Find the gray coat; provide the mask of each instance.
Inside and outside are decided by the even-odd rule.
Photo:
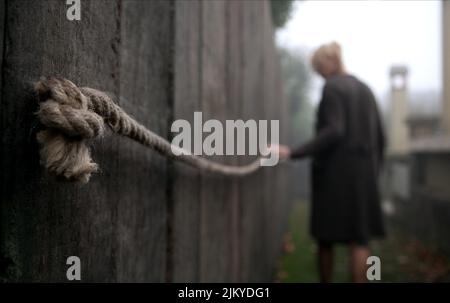
[[[353,76],[349,75],[338,75],[329,78],[323,89],[323,93],[318,112],[315,138],[292,152],[292,158],[313,157],[312,168],[312,202],[311,233],[318,241],[329,242],[355,242],[364,244],[372,238],[385,235],[378,188],[378,175],[382,161],[385,143],[381,122],[374,95],[366,85]]]

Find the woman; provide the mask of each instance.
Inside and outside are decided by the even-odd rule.
[[[382,160],[385,143],[379,115],[374,95],[366,85],[352,75],[347,74],[342,63],[341,47],[335,42],[321,46],[312,57],[312,66],[326,81],[318,110],[316,136],[309,142],[291,151],[287,146],[278,146],[281,158],[301,159],[309,156],[313,157],[312,172],[312,201],[311,234],[318,242],[318,255],[320,278],[322,282],[330,282],[333,268],[333,243],[344,243],[350,246],[350,261],[352,280],[356,282],[366,281],[366,261],[370,252],[367,244],[371,238],[384,236],[384,229],[377,182],[378,174]]]

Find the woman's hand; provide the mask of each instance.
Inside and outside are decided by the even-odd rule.
[[[269,149],[271,153],[278,153],[280,159],[289,159],[290,157],[291,151],[289,147],[285,145],[282,145],[274,144],[270,146]]]

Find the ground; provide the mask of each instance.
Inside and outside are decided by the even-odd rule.
[[[388,238],[371,243],[372,255],[379,256],[381,260],[381,282],[450,282],[450,257],[429,249],[422,245],[411,236],[406,236],[396,228],[388,224]],[[289,225],[289,229],[284,238],[284,253],[279,262],[279,268],[276,279],[277,282],[318,282],[315,256],[316,246],[308,231],[308,209],[309,203],[300,201],[294,205]],[[345,246],[338,246],[336,250],[334,276],[334,282],[349,282],[347,250]]]

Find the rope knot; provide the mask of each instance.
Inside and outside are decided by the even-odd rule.
[[[35,88],[41,100],[39,110],[37,113],[41,123],[49,129],[55,130],[69,137],[78,138],[89,139],[103,135],[104,125],[103,118],[94,112],[88,109],[88,99],[75,84],[70,81],[65,79],[49,78],[44,78],[35,84]]]
[[[69,180],[79,181],[85,183],[89,181],[90,175],[98,170],[97,164],[92,162],[89,149],[84,141],[103,135],[104,129],[104,122],[102,117],[89,109],[89,100],[75,84],[68,80],[56,78],[42,78],[35,85],[35,89],[39,97],[39,109],[36,113],[41,123],[46,129],[37,133],[37,139],[41,146],[41,161],[48,170],[58,176],[62,176]]]
[[[251,163],[243,166],[230,166],[214,162],[191,154],[177,155],[172,152],[172,146],[170,142],[154,133],[128,115],[121,107],[117,105],[107,93],[89,87],[79,88],[69,80],[58,78],[42,78],[34,86],[39,98],[39,109],[36,114],[45,129],[37,133],[37,139],[40,145],[40,152],[41,162],[49,172],[67,180],[85,183],[89,181],[91,174],[98,170],[98,165],[92,161],[89,148],[86,144],[88,140],[103,135],[106,124],[115,133],[128,137],[148,147],[152,148],[161,154],[198,168],[231,176],[243,176],[251,173],[259,169],[261,159],[257,159]]]

